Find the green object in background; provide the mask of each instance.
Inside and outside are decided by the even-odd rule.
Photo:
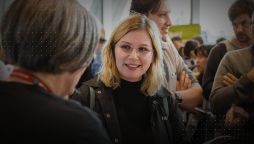
[[[169,32],[171,37],[176,36],[180,36],[183,40],[187,40],[192,39],[192,37],[196,36],[201,34],[201,28],[199,24],[193,24],[189,25],[180,25],[172,26],[169,28]]]

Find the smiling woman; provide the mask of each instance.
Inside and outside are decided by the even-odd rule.
[[[163,71],[162,52],[160,41],[160,36],[159,31],[155,24],[145,16],[137,15],[128,18],[121,22],[115,29],[102,52],[102,59],[103,65],[99,77],[83,83],[80,89],[80,95],[74,95],[73,98],[79,101],[84,105],[90,105],[91,108],[99,114],[106,127],[111,140],[116,143],[133,144],[133,142],[138,143],[154,144],[171,143],[182,143],[185,139],[184,129],[179,110],[177,105],[166,89],[161,87],[162,81],[164,75]],[[93,93],[91,89],[95,89],[95,97],[93,97]]]
[[[144,16],[140,16],[140,18],[134,17],[119,24],[116,28],[107,44],[104,49],[102,55],[103,64],[101,72],[99,75],[102,81],[108,86],[115,88],[119,86],[120,80],[129,71],[124,71],[124,67],[125,69],[130,68],[130,65],[135,63],[141,66],[136,71],[132,71],[133,74],[139,71],[139,75],[136,75],[135,81],[140,80],[143,75],[144,77],[144,81],[142,85],[142,92],[147,95],[153,95],[161,85],[161,81],[163,77],[162,54],[160,41],[159,36],[159,32],[155,24]],[[125,52],[122,54],[127,54],[124,60],[120,57],[123,57],[120,52]],[[132,80],[124,79],[128,81],[134,81]],[[140,51],[142,51],[142,55],[140,55]],[[135,51],[131,50],[135,48]],[[148,61],[142,61],[146,59]],[[127,63],[130,64],[128,67]]]
[[[152,63],[153,58],[151,38],[145,30],[136,30],[128,33],[117,42],[115,49],[116,66],[120,74],[120,78],[124,79],[125,80],[134,82],[137,81],[141,80],[142,77],[148,69],[149,68],[151,63]]]

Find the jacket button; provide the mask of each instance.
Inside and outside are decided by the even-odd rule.
[[[108,113],[106,113],[106,117],[109,118],[112,116]]]
[[[116,143],[120,142],[119,141],[118,138],[115,138],[114,141]]]

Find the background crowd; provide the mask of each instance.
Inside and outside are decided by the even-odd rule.
[[[30,142],[39,141],[44,143],[61,141],[69,143],[114,143],[131,144],[135,143],[164,144],[172,143],[177,144],[199,144],[204,143],[211,144],[215,143],[249,144],[254,143],[254,139],[252,135],[254,131],[254,25],[254,0],[236,0],[227,11],[234,33],[232,38],[221,37],[213,44],[206,44],[200,34],[186,41],[179,36],[171,36],[169,28],[173,25],[167,0],[132,0],[129,15],[116,26],[108,39],[105,38],[105,30],[100,22],[85,8],[77,0],[15,0],[8,9],[1,19],[0,32],[0,79],[1,111],[2,117],[0,121],[4,139],[11,141],[18,137],[19,141]]]

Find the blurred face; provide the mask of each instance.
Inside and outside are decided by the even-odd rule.
[[[178,51],[179,49],[184,47],[184,43],[182,41],[176,40],[174,41],[172,41],[174,45],[177,49]]]
[[[172,25],[171,20],[169,15],[170,11],[167,6],[165,2],[162,1],[162,2],[159,9],[156,13],[150,13],[148,14],[148,18],[154,21],[157,25],[159,29],[162,36],[162,38],[166,38],[166,37],[168,34],[168,30],[171,25]]]
[[[118,70],[120,74],[120,78],[121,78],[127,81],[134,82],[139,81],[149,68],[152,62],[153,58],[153,48],[150,36],[149,35],[145,30],[135,30],[128,33],[124,36],[116,43],[115,50],[115,55],[116,65]]]
[[[251,36],[249,29],[250,30],[251,23],[251,19],[248,15],[245,14],[238,16],[232,23],[235,35],[236,35],[237,40],[241,43],[249,43],[251,39],[250,40]]]
[[[197,66],[196,64],[197,70],[201,73],[203,73],[205,67],[207,62],[207,57],[199,53],[196,55],[196,62]]]

